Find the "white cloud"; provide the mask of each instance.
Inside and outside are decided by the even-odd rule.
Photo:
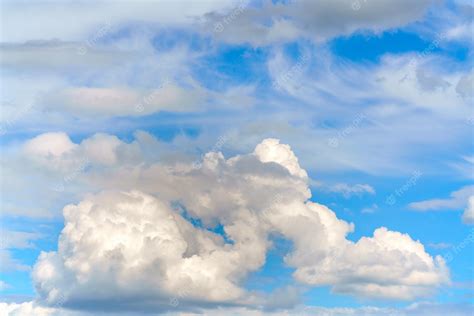
[[[166,150],[167,146],[157,140],[147,133],[137,131],[134,141],[127,143],[112,135],[97,133],[79,143],[74,143],[67,134],[60,132],[50,132],[39,135],[20,144],[14,144],[8,147],[0,158],[2,162],[1,193],[0,203],[2,207],[2,216],[41,218],[53,218],[61,215],[61,211],[64,205],[73,201],[77,201],[84,193],[98,188],[88,186],[86,174],[89,169],[93,168],[97,170],[108,167],[112,168],[118,165],[124,167],[154,161],[165,151],[169,154],[171,150]],[[23,198],[28,195],[28,199]]]
[[[67,173],[72,173],[76,171],[75,167],[81,167],[80,163],[86,162],[100,166],[112,166],[120,163],[124,164],[128,162],[137,162],[140,154],[140,147],[143,146],[138,139],[130,143],[125,143],[115,136],[107,134],[99,133],[95,134],[78,144],[73,143],[67,134],[60,132],[53,132],[41,134],[25,142],[22,147],[25,155],[30,162],[34,162],[50,171],[61,171]]]
[[[53,309],[44,308],[37,306],[32,302],[27,302],[23,303],[0,303],[0,316],[27,316],[31,315],[42,316],[49,316],[53,314]]]
[[[0,302],[0,316],[88,316],[97,315],[97,313],[83,312],[64,309],[59,306],[53,307],[46,307],[39,304],[35,301],[27,301],[29,302],[15,303],[10,303]],[[124,316],[132,316],[134,315],[124,314]]]
[[[329,187],[330,191],[335,192],[341,193],[344,197],[349,197],[353,195],[360,195],[365,193],[370,194],[375,194],[375,189],[371,186],[367,184],[358,184],[352,185],[344,183],[339,183]]]
[[[111,308],[109,303],[112,298],[121,297],[121,308],[129,309],[140,304],[145,308],[169,309],[169,299],[179,294],[183,306],[216,303],[230,303],[245,306],[265,305],[265,298],[243,289],[242,283],[246,276],[264,265],[266,253],[270,245],[269,234],[274,232],[293,242],[295,248],[285,256],[285,263],[295,268],[294,276],[297,281],[313,286],[330,286],[334,292],[372,298],[410,299],[431,294],[435,288],[449,281],[449,274],[442,257],[433,258],[425,252],[423,245],[407,236],[382,227],[376,230],[373,237],[364,237],[355,243],[345,238],[354,229],[354,225],[338,219],[334,212],[322,205],[309,201],[310,195],[307,174],[300,166],[296,157],[288,145],[281,144],[275,139],[267,139],[257,146],[253,153],[225,159],[221,153],[206,153],[201,167],[197,169],[189,163],[175,161],[171,164],[121,165],[119,159],[107,170],[85,172],[92,186],[108,189],[102,193],[86,197],[78,204],[64,207],[65,227],[59,240],[58,252],[42,253],[34,269],[34,282],[42,300],[50,304],[63,300],[70,308],[92,300],[105,308]],[[219,223],[223,226],[227,241],[220,235],[207,230]],[[194,226],[183,217],[183,212],[201,221],[204,228]],[[107,142],[116,143],[111,137],[105,137],[100,148],[107,148]],[[84,140],[78,148],[82,147],[90,140]],[[137,302],[139,296],[143,301]]]
[[[407,153],[423,156],[432,148],[455,147],[471,127],[460,124],[470,106],[472,72],[439,70],[434,65],[445,59],[420,59],[407,55],[384,58],[379,66],[362,67],[345,63],[332,69],[307,64],[292,82],[287,82],[274,100],[286,93],[311,110],[300,115],[307,118],[315,116],[344,125],[359,113],[363,103],[367,120],[347,133],[330,130],[278,127],[287,140],[298,138],[294,144],[299,160],[289,147],[273,139],[265,140],[250,154],[226,159],[219,153],[210,153],[204,159],[202,168],[196,169],[181,155],[164,157],[153,146],[164,146],[147,134],[127,143],[112,135],[97,134],[75,144],[67,134],[54,132],[37,136],[23,145],[21,160],[9,153],[2,160],[2,207],[8,215],[29,215],[47,211],[53,215],[64,201],[72,204],[65,209],[67,225],[62,234],[58,251],[42,255],[35,271],[37,284],[44,299],[53,304],[64,298],[68,306],[77,308],[87,301],[110,306],[112,296],[123,299],[120,307],[135,308],[136,296],[142,297],[142,307],[169,309],[169,297],[183,296],[183,308],[216,303],[269,307],[268,300],[294,304],[293,292],[276,292],[269,298],[246,290],[242,285],[247,274],[262,267],[269,244],[268,235],[277,233],[292,241],[294,247],[285,257],[285,262],[295,270],[294,279],[311,286],[329,286],[334,292],[369,298],[411,299],[430,294],[436,287],[448,282],[449,274],[442,259],[430,257],[418,240],[383,227],[356,242],[347,239],[355,225],[338,219],[333,211],[309,200],[311,196],[306,172],[300,165],[322,170],[358,170],[371,173],[413,169]],[[267,2],[260,10],[251,5],[228,24],[225,19],[234,8],[235,2],[207,1],[185,6],[168,2],[141,2],[133,6],[109,2],[18,6],[14,1],[2,3],[2,24],[17,32],[2,33],[2,40],[21,41],[56,37],[76,42],[36,42],[2,45],[2,66],[29,72],[75,70],[74,83],[43,76],[28,80],[7,93],[28,103],[33,90],[45,90],[40,103],[44,110],[35,120],[56,124],[56,113],[88,118],[148,115],[159,111],[194,112],[223,105],[229,108],[253,104],[252,86],[214,92],[190,79],[186,63],[194,56],[176,49],[167,54],[150,48],[142,55],[133,50],[133,40],[87,48],[85,56],[78,56],[77,47],[88,43],[104,21],[114,26],[145,23],[196,26],[196,18],[203,17],[212,29],[215,22],[224,21],[224,31],[212,34],[219,40],[235,43],[248,42],[254,45],[278,43],[303,37],[317,41],[361,30],[379,32],[418,20],[432,1],[359,1],[361,9],[353,10],[353,1],[336,1],[313,1]],[[63,314],[63,310],[47,309],[26,303],[13,306],[0,306],[20,315],[51,313]],[[465,206],[454,192],[452,198],[420,202],[415,208]],[[337,184],[333,189],[346,195],[376,192],[370,185]],[[269,65],[271,76],[276,77],[292,65],[279,54]],[[243,148],[269,130],[263,125],[242,131],[251,137],[232,148]],[[452,40],[465,40],[470,24],[452,27],[447,37]],[[316,309],[319,314],[359,314],[363,311],[350,309]],[[0,258],[11,267],[29,269],[1,249]],[[173,204],[183,207],[188,215],[202,221],[204,228],[193,227]],[[218,223],[222,224],[230,243],[209,230]],[[69,187],[75,196],[63,194],[58,198],[50,189]],[[335,135],[339,137],[339,148],[328,148],[325,139]],[[472,222],[472,204],[470,199],[462,220]],[[390,309],[366,308],[363,314],[382,314]],[[157,81],[170,76],[176,83],[159,86]],[[104,188],[110,190],[83,198],[84,191],[98,192]],[[234,314],[260,312],[237,307]],[[85,124],[73,124],[90,131],[98,128]],[[16,245],[29,245],[29,240],[19,238]],[[8,104],[14,115],[18,104]],[[277,124],[270,117],[268,124],[273,129]],[[28,201],[21,201],[20,195],[29,197]]]
[[[82,300],[97,300],[105,303],[116,297],[120,297],[125,307],[146,293],[155,299],[157,305],[168,305],[170,298],[180,291],[186,291],[186,300],[216,301],[237,300],[242,296],[242,289],[234,282],[251,267],[263,264],[265,243],[261,242],[260,248],[256,239],[254,243],[246,242],[256,248],[250,250],[244,241],[235,240],[236,246],[225,245],[223,239],[204,230],[197,229],[179,215],[174,213],[171,207],[152,197],[136,192],[129,193],[104,193],[84,201],[76,206],[67,206],[64,211],[66,223],[59,246],[59,253],[42,253],[34,270],[34,280],[39,293],[47,302],[56,303],[63,294],[70,305]]]
[[[451,193],[450,198],[444,199],[436,199],[428,200],[417,202],[410,203],[410,208],[420,211],[441,210],[454,210],[463,208],[467,205],[469,197],[474,194],[474,185],[469,185],[471,186],[466,186],[458,190]]]
[[[67,134],[62,132],[56,133],[48,133],[42,134],[30,140],[25,144],[25,148],[27,155],[49,157],[57,157],[62,155],[74,149],[75,145],[69,138]]]
[[[474,195],[469,197],[468,202],[467,208],[465,210],[462,217],[463,222],[467,224],[474,224]]]
[[[255,148],[255,153],[261,162],[265,163],[268,162],[273,162],[283,166],[293,175],[302,178],[307,178],[308,176],[305,170],[301,169],[298,162],[297,158],[291,150],[290,146],[285,144],[280,144],[280,141],[276,139],[266,139]]]
[[[195,51],[182,42],[169,50],[159,51],[150,44],[153,31],[145,28],[124,39],[109,39],[108,44],[100,43],[80,57],[74,48],[82,42],[69,43],[50,41],[2,45],[2,65],[16,69],[35,69],[35,74],[55,72],[54,78],[43,76],[18,84],[7,84],[6,93],[14,99],[28,95],[40,85],[45,94],[40,107],[42,111],[17,129],[49,130],[54,127],[63,130],[97,131],[101,123],[96,121],[106,117],[147,115],[161,110],[194,113],[202,110],[225,109],[240,110],[233,124],[237,124],[247,115],[253,119],[259,118],[260,129],[247,127],[253,138],[276,137],[284,139],[300,152],[299,158],[311,170],[356,170],[373,174],[399,173],[401,169],[408,173],[418,167],[413,164],[422,163],[422,158],[444,146],[454,146],[465,139],[470,131],[464,115],[469,109],[468,99],[464,97],[471,72],[454,67],[436,67],[441,63],[452,63],[438,56],[422,58],[410,54],[384,57],[379,65],[360,65],[331,59],[329,52],[317,46],[317,54],[311,54],[301,73],[268,100],[271,106],[279,106],[282,95],[286,93],[295,98],[294,103],[286,104],[276,112],[266,113],[268,127],[263,127],[259,110],[249,111],[245,105],[254,104],[252,86],[240,89],[212,91],[193,81],[189,69],[201,55],[214,53],[213,47]],[[384,1],[385,5],[366,2],[359,11],[352,12],[351,3],[318,1],[314,6],[332,12],[345,12],[368,18],[379,9],[385,12],[386,8],[409,15],[416,14],[405,10],[404,2]],[[319,129],[307,121],[315,115],[321,120],[345,124],[362,113],[369,118],[349,135],[340,140],[338,148],[328,148],[327,139],[338,135],[343,129]],[[268,62],[271,79],[275,79],[293,65],[277,53],[275,59]],[[257,12],[289,7],[312,8],[313,4],[302,2],[285,4],[269,4]],[[286,111],[290,120],[305,123],[274,131],[285,116],[281,111]],[[149,105],[144,104],[142,112],[136,111],[136,105],[155,92],[158,97]],[[227,117],[205,117],[220,126],[228,124]],[[74,83],[60,75],[65,69],[74,71]],[[232,11],[232,3],[216,9],[224,15]],[[70,115],[96,120],[77,123]],[[160,88],[161,82],[169,77],[174,84]],[[317,165],[312,163],[315,150],[321,156]],[[240,29],[246,26],[236,20],[234,24]],[[249,5],[248,12],[256,10],[255,6]],[[294,111],[294,106],[300,106],[303,111]],[[433,91],[423,90],[428,85]],[[416,76],[420,72],[427,76]],[[435,173],[440,168],[432,168]],[[227,28],[221,34],[227,34]]]
[[[425,252],[422,244],[414,241],[407,235],[390,231],[383,227],[376,230],[373,237],[363,237],[356,244],[349,243],[340,245],[341,252],[326,258],[306,263],[304,267],[298,268],[295,274],[297,278],[311,284],[317,285],[332,284],[334,293],[349,293],[365,297],[376,297],[398,299],[409,299],[413,297],[430,294],[433,289],[428,285],[442,283],[447,281],[447,271],[442,258],[438,257],[434,260]],[[409,267],[401,263],[408,263]]]
[[[450,198],[442,199],[434,199],[410,203],[409,206],[411,209],[419,211],[428,211],[451,210],[457,210],[464,209],[463,213],[462,218],[463,223],[468,224],[474,224],[474,185],[469,185],[451,193]]]

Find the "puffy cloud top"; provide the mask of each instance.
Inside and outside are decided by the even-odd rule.
[[[31,155],[46,156],[60,156],[68,152],[74,148],[75,144],[72,142],[67,134],[63,132],[52,132],[42,134],[28,141],[25,147],[26,153]]]
[[[255,148],[255,153],[259,159],[263,162],[274,162],[283,166],[293,175],[303,178],[307,178],[307,174],[305,170],[301,169],[298,163],[298,159],[292,151],[289,145],[281,144],[278,139],[266,139]]]

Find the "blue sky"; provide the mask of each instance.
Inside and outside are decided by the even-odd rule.
[[[473,4],[469,1],[318,0],[312,1],[137,1],[20,2],[5,0],[1,2],[1,116],[0,283],[0,315],[80,315],[115,314],[118,307],[126,315],[159,314],[272,315],[305,314],[354,315],[472,315],[474,266],[473,39]]]

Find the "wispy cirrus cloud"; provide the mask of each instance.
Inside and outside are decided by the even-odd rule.
[[[418,211],[427,211],[464,210],[462,217],[462,221],[466,224],[474,224],[474,185],[469,185],[451,193],[449,198],[442,199],[434,199],[410,203],[409,206],[412,209]]]

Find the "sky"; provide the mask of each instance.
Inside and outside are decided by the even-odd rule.
[[[133,315],[474,315],[474,143],[473,1],[464,0],[216,0],[26,1],[0,0],[0,315],[40,316]]]

